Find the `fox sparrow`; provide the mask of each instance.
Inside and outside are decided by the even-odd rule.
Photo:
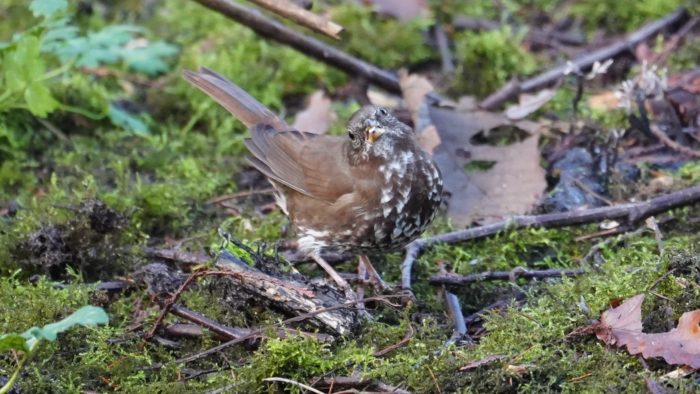
[[[299,248],[327,269],[331,269],[320,257],[320,251],[348,252],[365,255],[398,249],[418,237],[435,216],[441,202],[442,180],[439,170],[428,154],[419,147],[411,128],[398,120],[383,107],[365,106],[352,115],[347,126],[347,137],[321,135],[291,130],[283,121],[237,86],[213,71],[203,68],[198,72],[185,71],[185,78],[220,103],[250,128],[252,137],[245,142],[252,155],[248,161],[269,179],[276,190],[277,203],[291,221],[297,231]],[[334,271],[330,274],[342,285],[347,285]]]

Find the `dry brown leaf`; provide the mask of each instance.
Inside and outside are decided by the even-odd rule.
[[[429,106],[423,98],[432,90],[432,86],[424,77],[402,73],[400,81],[407,105],[412,114],[421,146],[432,153],[443,175],[445,191],[450,195],[448,203],[448,215],[456,225],[467,225],[476,221],[487,222],[498,220],[506,216],[526,213],[538,202],[546,187],[545,172],[540,166],[540,154],[538,146],[539,123],[527,121],[512,122],[502,114],[477,110],[458,110]],[[519,142],[504,146],[473,145],[472,138],[479,133],[484,133],[501,126],[522,130],[530,136]],[[493,167],[483,171],[466,173],[465,166],[474,161],[493,162]]]
[[[680,318],[677,327],[667,332],[648,334],[642,332],[641,308],[644,298],[642,293],[627,300],[617,307],[604,312],[596,329],[596,336],[607,344],[621,347],[626,346],[631,354],[642,354],[643,358],[662,357],[668,364],[679,365],[687,365],[694,368],[700,368],[700,317],[700,309],[684,313]]]
[[[318,134],[325,134],[330,126],[335,115],[331,108],[332,101],[327,97],[323,91],[316,91],[310,96],[307,107],[303,110],[297,113],[292,127],[297,130]]]
[[[556,90],[552,89],[544,89],[533,95],[531,94],[521,94],[519,100],[519,104],[511,106],[505,110],[505,115],[511,120],[520,120],[525,118],[539,109],[552,99],[556,95]]]

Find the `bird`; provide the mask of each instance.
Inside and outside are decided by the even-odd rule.
[[[368,105],[359,109],[349,118],[345,136],[320,135],[292,129],[271,111],[231,81],[203,66],[198,72],[185,70],[184,78],[210,96],[250,128],[250,138],[244,140],[249,152],[248,162],[268,179],[274,187],[276,203],[289,220],[296,232],[299,251],[316,261],[346,291],[350,286],[321,256],[325,252],[358,254],[370,273],[383,283],[367,257],[400,249],[418,237],[434,219],[441,205],[443,182],[440,170],[429,154],[421,148],[411,127],[401,122],[386,108]]]

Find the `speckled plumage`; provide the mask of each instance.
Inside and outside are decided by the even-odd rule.
[[[343,137],[313,134],[290,130],[285,122],[235,84],[212,70],[203,67],[198,71],[185,71],[184,78],[214,99],[251,129],[251,138],[245,141],[251,153],[249,161],[271,181],[276,190],[277,203],[289,217],[298,233],[300,250],[317,258],[322,250],[345,251],[361,254],[370,254],[397,249],[419,236],[435,216],[441,202],[442,178],[436,165],[417,143],[412,129],[399,121],[383,108],[368,106],[361,108],[348,120],[348,135]]]
[[[382,108],[367,106],[356,112],[349,121],[347,137],[318,135],[294,131],[280,133],[267,125],[258,125],[252,128],[252,138],[245,143],[252,154],[250,162],[272,181],[277,191],[278,204],[289,216],[298,233],[300,249],[309,254],[327,250],[369,254],[398,249],[419,236],[435,216],[441,202],[442,178],[436,165],[415,141],[414,132]],[[373,128],[384,130],[373,142],[369,134]]]

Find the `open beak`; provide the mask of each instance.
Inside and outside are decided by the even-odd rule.
[[[367,141],[371,144],[373,144],[385,131],[384,127],[378,126],[371,126],[366,129],[367,135]]]

